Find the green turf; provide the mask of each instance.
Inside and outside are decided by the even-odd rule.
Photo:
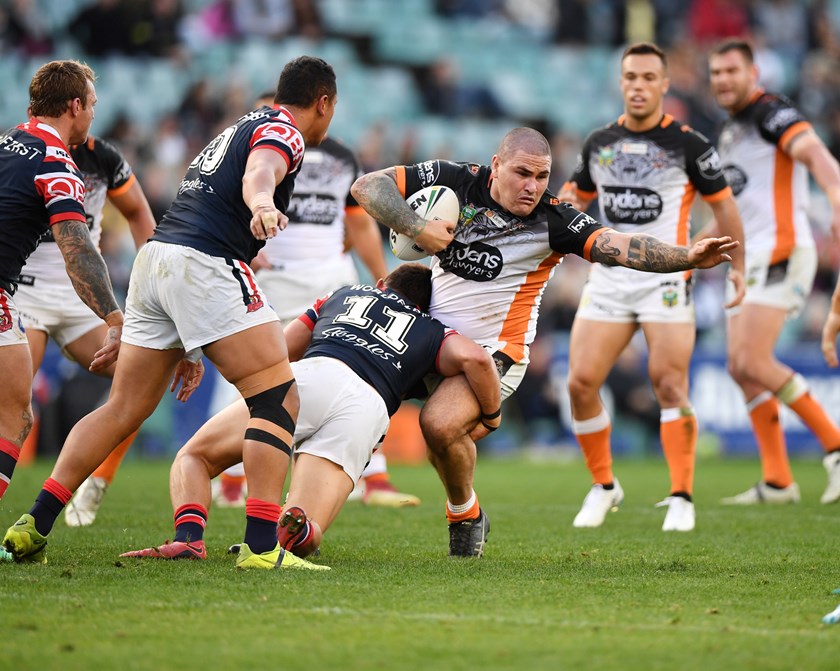
[[[665,512],[652,506],[667,492],[667,475],[662,461],[619,462],[616,468],[626,492],[625,505],[599,530],[574,530],[570,523],[589,485],[583,464],[481,461],[476,486],[493,525],[485,558],[478,560],[448,559],[442,490],[430,468],[393,468],[393,477],[403,488],[424,498],[419,509],[373,509],[349,503],[324,542],[320,561],[332,565],[332,572],[236,572],[224,548],[241,538],[242,511],[214,510],[207,531],[209,559],[203,563],[117,560],[120,551],[159,543],[172,534],[167,488],[168,464],[130,462],[117,477],[94,527],[70,530],[60,521],[51,535],[48,566],[0,564],[0,612],[3,669],[383,669],[592,669],[710,669],[840,669],[840,626],[822,626],[820,617],[840,603],[838,560],[840,505],[828,508],[817,503],[826,478],[818,460],[793,464],[805,500],[798,506],[734,509],[719,507],[717,500],[747,487],[759,474],[754,461],[701,461],[697,476],[698,529],[690,534],[665,534],[659,529]],[[28,508],[48,469],[42,465],[19,470],[0,510],[3,529]]]

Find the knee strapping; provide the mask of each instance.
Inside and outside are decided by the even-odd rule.
[[[290,456],[292,452],[291,446],[295,427],[295,420],[284,406],[283,402],[295,380],[289,380],[283,384],[268,389],[245,399],[251,417],[245,433],[245,439],[265,443],[283,451]]]

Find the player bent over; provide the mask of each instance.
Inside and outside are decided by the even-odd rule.
[[[295,460],[287,501],[277,529],[279,545],[302,557],[312,552],[338,514],[400,403],[402,397],[428,373],[463,377],[472,392],[461,400],[477,413],[496,417],[472,428],[476,440],[499,426],[500,386],[495,366],[487,351],[426,314],[431,294],[430,269],[418,263],[402,264],[375,287],[360,285],[341,288],[315,304],[307,313],[286,327],[286,337],[292,363],[300,397],[300,410],[294,438]],[[128,552],[121,556],[173,559],[204,559],[207,553],[202,538],[210,501],[210,479],[241,457],[241,430],[249,420],[245,403],[239,400],[208,421],[179,452],[172,467],[170,481],[175,527],[175,540],[158,547]]]

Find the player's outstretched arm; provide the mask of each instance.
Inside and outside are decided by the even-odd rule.
[[[286,176],[288,167],[282,155],[278,152],[261,149],[250,152],[242,180],[242,198],[253,214],[250,224],[252,235],[259,240],[271,239],[280,231],[284,230],[288,222],[288,218],[274,206],[274,194],[276,187]]]
[[[90,309],[106,322],[109,328],[103,347],[96,353],[90,367],[93,372],[106,368],[116,360],[119,349],[123,323],[123,315],[114,296],[106,265],[103,259],[91,240],[86,223],[74,220],[67,220],[56,223],[52,228],[54,238],[63,255],[67,271],[76,292]]]
[[[312,338],[312,332],[308,326],[300,319],[295,319],[284,327],[284,335],[286,342],[289,359],[292,362],[300,360],[311,342]]]
[[[816,133],[812,129],[793,136],[783,149],[791,158],[804,164],[807,168],[820,188],[826,195],[832,207],[832,232],[836,242],[840,240],[840,165]]]
[[[441,220],[426,221],[416,214],[406,202],[397,185],[395,168],[391,167],[364,175],[357,179],[351,188],[351,193],[356,200],[374,219],[395,231],[409,236],[430,255],[447,248],[453,238],[455,223]]]
[[[590,255],[590,261],[612,266],[619,265],[642,271],[663,273],[674,272],[696,268],[710,268],[725,262],[732,262],[730,251],[738,247],[739,243],[728,237],[708,238],[694,243],[690,248],[671,245],[649,235],[639,234],[626,234],[607,229],[594,239]]]
[[[347,241],[353,251],[359,258],[371,274],[374,281],[384,278],[388,273],[387,266],[385,261],[381,234],[377,225],[371,216],[360,208],[355,208],[355,211],[345,214],[345,229]]]
[[[451,335],[444,340],[438,361],[438,372],[447,377],[463,373],[479,403],[482,414],[480,420],[470,434],[473,440],[478,440],[498,428],[501,422],[501,398],[500,383],[496,367],[489,353],[471,340],[461,335]]]

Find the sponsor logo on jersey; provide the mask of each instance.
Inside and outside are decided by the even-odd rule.
[[[662,212],[663,205],[661,196],[656,192],[650,189],[642,187],[618,186],[605,186],[601,195],[603,209],[609,221],[613,223],[630,224],[645,224],[656,220]]]
[[[699,171],[702,176],[707,179],[714,179],[720,176],[722,168],[721,161],[718,153],[714,147],[710,147],[709,149],[696,159],[696,164]]]
[[[496,248],[483,242],[478,241],[467,244],[454,240],[447,248],[438,254],[440,261],[441,268],[465,279],[481,282],[491,281],[499,275],[503,266],[503,258],[501,252]]]
[[[254,294],[249,297],[249,301],[246,306],[246,312],[251,313],[255,312],[264,307],[264,302],[258,294]]]
[[[795,108],[789,107],[784,107],[776,110],[769,115],[762,124],[767,131],[771,133],[777,134],[798,121],[802,120],[802,116]]]
[[[334,197],[317,194],[312,194],[305,196],[293,197],[286,213],[289,219],[289,224],[298,223],[320,225],[330,225],[338,218],[339,210],[339,204]]]
[[[623,154],[644,155],[648,154],[648,144],[641,142],[624,142],[621,146],[621,150]]]
[[[744,189],[747,185],[749,180],[746,172],[736,165],[728,164],[722,167],[723,173],[735,196],[738,196]]]
[[[355,334],[340,326],[335,326],[324,329],[320,334],[326,338],[335,338],[357,347],[364,349],[371,354],[380,358],[386,361],[390,361],[394,357],[393,353],[389,352],[380,345],[369,341],[359,335]]]
[[[597,222],[590,216],[584,213],[579,213],[567,226],[568,229],[578,234],[587,226],[597,224]]]
[[[436,161],[428,161],[418,164],[418,177],[420,182],[423,187],[428,186],[436,182],[439,172],[439,162],[435,160]]]

